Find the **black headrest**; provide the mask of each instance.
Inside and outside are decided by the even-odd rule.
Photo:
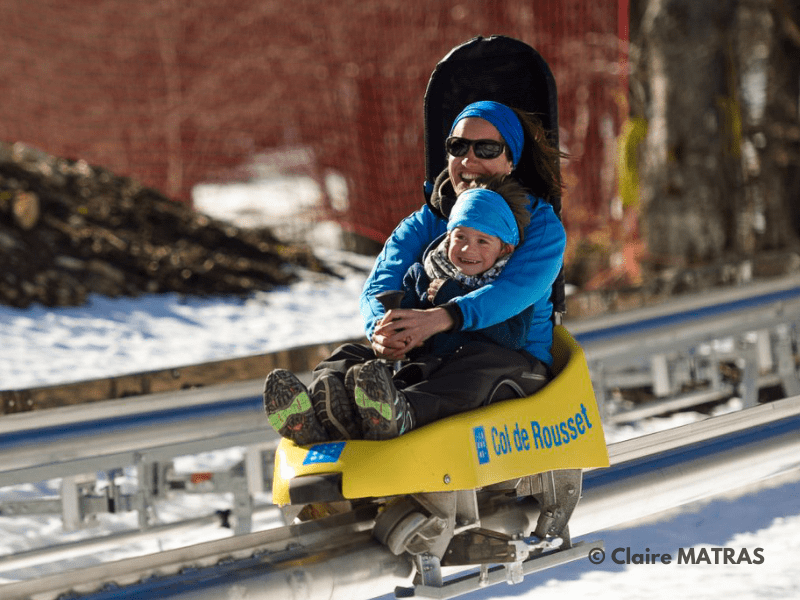
[[[431,183],[446,166],[444,143],[453,121],[465,106],[478,100],[492,100],[538,115],[553,144],[558,148],[558,115],[556,83],[549,66],[537,51],[525,43],[506,36],[483,37],[479,36],[455,48],[438,63],[432,74],[427,87],[424,103],[426,165],[426,179]]]

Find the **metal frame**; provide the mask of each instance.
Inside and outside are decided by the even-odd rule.
[[[0,594],[7,600],[57,598],[61,593],[92,600],[138,598],[154,595],[175,600],[216,600],[245,596],[254,600],[302,596],[310,599],[355,600],[371,598],[411,584],[416,570],[410,555],[396,556],[370,536],[376,513],[372,507],[319,520],[161,553],[0,586]],[[611,467],[586,473],[582,498],[569,525],[573,535],[581,536],[652,515],[665,509],[751,485],[767,478],[797,473],[800,448],[800,397],[794,397],[610,446]],[[443,586],[434,594],[424,585],[417,588],[430,597],[448,598],[507,578],[488,570],[473,576],[460,587],[446,588],[453,573],[444,573]],[[509,524],[523,518],[535,523],[538,518],[533,504],[508,497],[505,506],[498,506],[498,519]],[[596,548],[590,542],[575,553]],[[523,571],[536,565],[523,562]]]

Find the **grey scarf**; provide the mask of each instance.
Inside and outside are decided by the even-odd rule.
[[[443,240],[430,252],[426,256],[423,263],[426,274],[431,280],[438,279],[452,279],[470,291],[491,283],[496,279],[510,258],[510,254],[503,256],[489,269],[480,274],[473,276],[463,275],[448,258],[449,236],[445,236]]]

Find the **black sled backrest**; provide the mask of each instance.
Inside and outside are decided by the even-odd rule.
[[[523,42],[510,37],[497,35],[484,38],[479,36],[454,48],[438,63],[429,80],[424,101],[426,177],[425,193],[429,196],[433,181],[447,165],[444,143],[454,119],[469,103],[482,100],[493,100],[536,115],[542,123],[553,146],[559,148],[557,91],[554,77],[547,63],[535,49]],[[562,270],[554,285],[552,299],[557,323],[565,310],[564,275]],[[538,176],[533,168],[520,163],[514,173],[523,185],[532,190],[538,189]],[[561,196],[549,199],[557,215],[561,217]]]

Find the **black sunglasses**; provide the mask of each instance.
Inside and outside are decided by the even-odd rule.
[[[472,140],[460,137],[448,137],[445,142],[445,148],[448,154],[454,157],[461,157],[466,155],[472,146],[475,156],[480,159],[494,159],[501,155],[504,151],[505,147],[505,143],[487,139]]]

